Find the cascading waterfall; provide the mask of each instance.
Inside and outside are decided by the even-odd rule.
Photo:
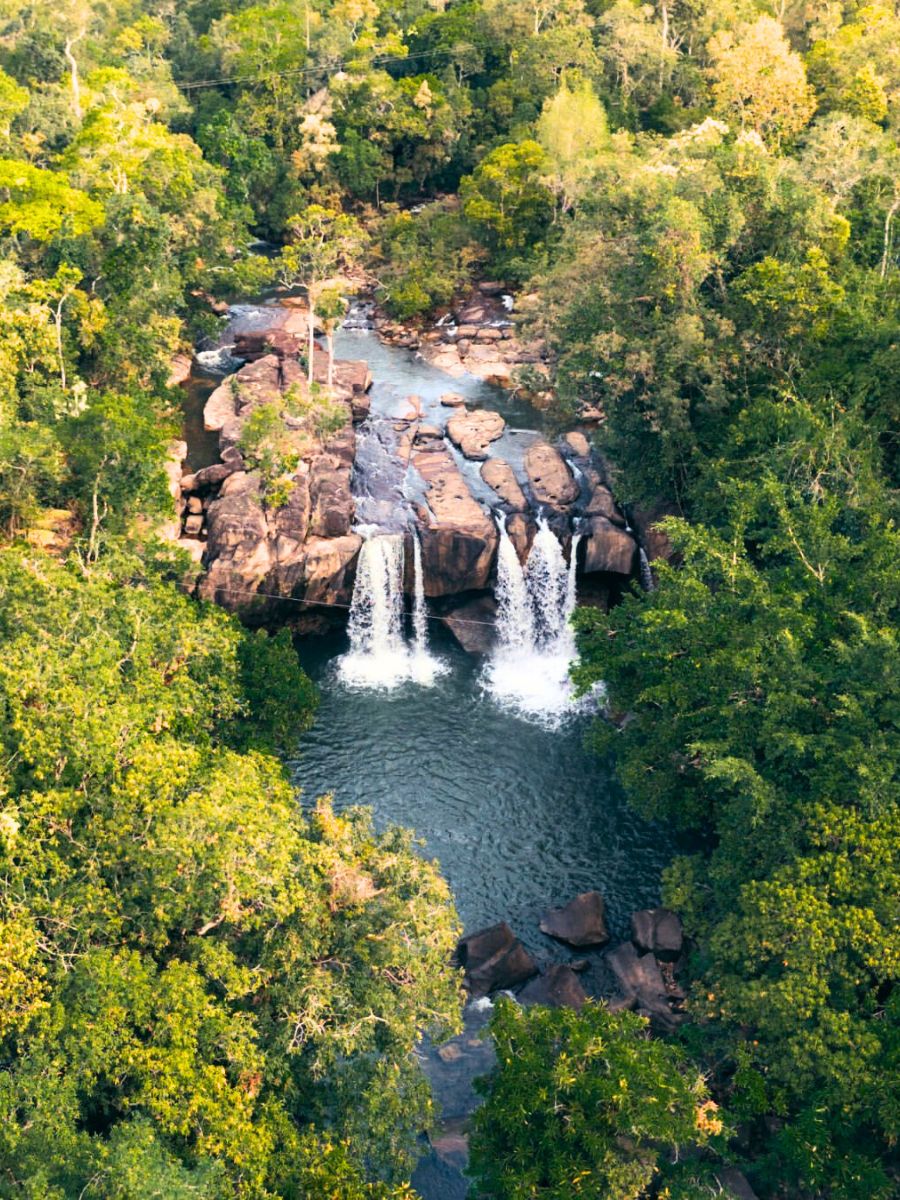
[[[498,558],[497,605],[497,647],[485,670],[485,686],[494,697],[529,717],[553,724],[559,721],[572,706],[572,694],[568,671],[575,652],[574,638],[569,623],[576,601],[577,548],[580,535],[573,536],[569,564],[565,560],[560,542],[542,518],[524,570],[503,521],[499,521],[500,539]]]
[[[509,651],[530,651],[534,644],[534,626],[530,599],[523,569],[517,552],[506,530],[505,518],[498,518],[499,540],[497,567],[497,582],[495,594],[497,606],[497,635],[500,648]]]
[[[427,616],[418,539],[414,538],[415,585],[413,616],[413,643],[408,643],[404,630],[404,535],[399,533],[386,534],[364,526],[360,530],[364,538],[358,562],[348,626],[350,649],[339,661],[339,675],[350,686],[373,688],[392,688],[411,678],[420,683],[431,683],[443,665],[429,654],[427,644]]]

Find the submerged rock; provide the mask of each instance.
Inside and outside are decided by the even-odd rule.
[[[579,895],[563,907],[547,910],[541,919],[540,928],[543,933],[576,947],[603,945],[610,939],[605,918],[605,901],[598,891],[589,891]]]
[[[475,654],[490,654],[496,642],[495,620],[497,609],[496,600],[491,596],[484,596],[464,603],[443,616],[442,620],[465,651]]]

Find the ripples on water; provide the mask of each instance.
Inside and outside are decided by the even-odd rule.
[[[445,637],[432,635],[435,650],[448,669],[427,688],[408,682],[390,691],[346,687],[339,678],[337,660],[346,647],[345,638],[315,639],[301,648],[301,662],[321,687],[321,702],[314,728],[304,736],[292,770],[307,803],[330,791],[337,807],[370,805],[379,828],[393,822],[412,827],[425,842],[425,854],[438,859],[454,893],[461,919],[469,931],[505,918],[531,948],[547,947],[536,926],[545,906],[564,903],[577,893],[596,887],[606,897],[613,936],[625,934],[631,911],[657,902],[660,870],[666,859],[661,832],[641,822],[628,808],[601,760],[583,747],[589,719],[575,714],[554,730],[522,719],[496,702],[478,683],[482,666]]]

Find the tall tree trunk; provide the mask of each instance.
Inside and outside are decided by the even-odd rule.
[[[308,294],[308,383],[311,389],[314,381],[315,327],[315,316],[313,299],[310,291]]]
[[[83,111],[81,105],[80,82],[77,61],[73,53],[73,47],[85,36],[86,30],[82,29],[77,35],[66,39],[64,47],[64,55],[69,65],[72,95],[73,109],[76,119],[80,123],[83,118]]]
[[[893,220],[900,207],[900,195],[894,199],[894,200],[886,215],[884,229],[884,242],[883,253],[880,271],[880,277],[883,281],[887,272],[892,241],[892,228]]]

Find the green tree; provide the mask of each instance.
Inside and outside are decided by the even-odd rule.
[[[482,230],[491,243],[500,251],[520,250],[539,239],[550,217],[551,209],[550,193],[540,178],[547,161],[544,149],[535,141],[527,140],[517,144],[510,143],[497,147],[481,160],[472,175],[464,177],[460,184],[460,194],[465,215],[477,230]]]
[[[554,1200],[635,1200],[669,1168],[668,1155],[705,1143],[722,1130],[722,1122],[700,1076],[677,1048],[647,1037],[646,1021],[629,1012],[613,1015],[602,1005],[588,1004],[580,1014],[568,1009],[523,1008],[501,997],[489,1025],[499,1058],[495,1072],[480,1083],[487,1099],[475,1115],[470,1169],[479,1195],[496,1200],[530,1200],[539,1196]]]

